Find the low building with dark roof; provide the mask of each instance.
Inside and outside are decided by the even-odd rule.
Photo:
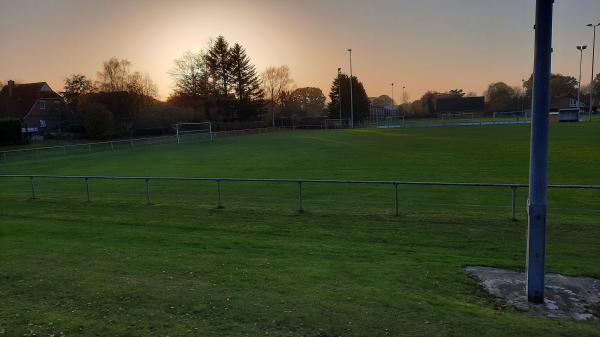
[[[474,112],[480,112],[485,110],[485,97],[439,97],[435,99],[435,109],[436,113],[451,113]]]
[[[53,132],[59,129],[60,122],[66,117],[70,110],[62,97],[57,93],[51,89],[49,85],[45,82],[17,84],[13,81],[9,81],[0,91],[0,117],[7,118],[12,118],[21,120],[27,132],[43,134]]]

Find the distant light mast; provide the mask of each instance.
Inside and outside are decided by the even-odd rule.
[[[593,36],[592,53],[591,78],[590,85],[589,116],[589,120],[591,123],[592,119],[593,96],[594,81],[596,79],[594,78],[595,74],[594,75],[595,57],[596,33],[596,28],[600,26],[600,23],[596,24],[588,24],[587,27],[589,27],[593,28]]]
[[[581,109],[581,83],[582,69],[583,51],[587,49],[587,45],[581,45],[576,47],[578,51],[580,51],[579,75],[578,84],[577,108],[578,110],[578,118],[580,117]]]
[[[354,119],[353,98],[353,81],[352,60],[352,49],[348,49],[349,55],[349,60],[350,78],[349,80],[350,84],[350,128],[354,128]]]

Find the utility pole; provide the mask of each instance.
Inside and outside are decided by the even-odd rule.
[[[407,101],[405,99],[405,88],[407,87],[403,86],[402,89],[402,101],[403,103],[407,103]]]
[[[274,93],[274,89],[271,85],[271,103],[272,121],[272,127],[275,127],[275,108]]]
[[[581,92],[581,85],[582,67],[582,63],[583,51],[587,48],[586,44],[581,46],[577,46],[577,50],[581,51],[580,52],[580,60],[579,69],[578,92],[577,103],[578,115],[578,119],[581,112],[580,96]]]
[[[342,95],[341,84],[342,86],[341,77],[341,68],[338,68],[338,96],[339,114],[339,119],[341,124],[342,122]]]
[[[522,113],[523,117],[527,120],[527,118],[525,114],[525,102],[526,96],[525,83],[525,79],[522,79],[522,91],[523,89],[522,98]]]
[[[526,285],[528,301],[534,303],[543,303],[544,299],[546,222],[547,204],[547,174],[548,152],[549,106],[550,77],[552,53],[552,36],[553,6],[554,0],[536,0],[534,68],[532,103],[531,141],[528,210],[528,235],[526,272],[527,276]]]
[[[589,120],[591,123],[592,119],[592,112],[593,100],[594,78],[595,53],[596,33],[596,29],[600,24],[600,23],[599,23],[595,25],[594,24],[590,24],[586,25],[593,28],[593,36],[592,57],[591,76],[590,89],[590,93],[589,114]]]
[[[352,82],[353,82],[352,61],[352,49],[348,49],[349,54],[350,66],[350,106],[351,110],[350,123],[350,128],[354,128],[354,119],[353,98],[353,86]]]

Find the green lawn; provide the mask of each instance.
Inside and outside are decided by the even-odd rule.
[[[42,335],[93,336],[397,336],[402,335],[507,336],[600,336],[599,322],[569,322],[529,317],[510,308],[498,307],[462,269],[467,265],[488,265],[523,270],[525,256],[525,190],[519,190],[519,221],[510,221],[510,189],[400,187],[401,216],[393,216],[393,189],[388,186],[351,186],[309,185],[305,187],[305,213],[296,213],[296,185],[223,183],[224,209],[216,209],[215,183],[151,182],[153,206],[146,206],[144,182],[91,181],[92,203],[86,203],[83,181],[37,180],[38,200],[31,201],[29,180],[0,180],[0,336]],[[528,167],[528,125],[456,127],[392,130],[297,131],[234,137],[180,145],[164,145],[1,163],[0,174],[33,174],[344,179],[526,183]],[[551,191],[548,236],[548,271],[600,277],[600,195],[598,191]],[[600,123],[551,126],[550,183],[600,184]]]

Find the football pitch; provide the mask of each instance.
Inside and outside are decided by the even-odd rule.
[[[517,221],[511,221],[511,189],[456,187],[400,186],[400,216],[394,216],[394,192],[391,186],[307,184],[304,188],[304,213],[297,213],[296,185],[286,184],[224,182],[221,187],[223,208],[219,210],[214,182],[152,181],[152,206],[147,206],[144,181],[93,180],[89,186],[91,203],[86,201],[86,188],[81,180],[37,179],[35,200],[31,200],[30,179],[0,178],[0,335],[133,336],[426,336],[529,336],[600,336],[598,321],[576,322],[537,318],[497,304],[463,271],[466,265],[483,265],[524,270],[526,241],[526,188],[517,190]],[[442,182],[528,183],[529,125],[384,129],[292,131],[224,138],[209,142],[156,145],[119,150],[0,163],[0,174],[309,179],[389,180]],[[579,276],[600,277],[600,190],[550,190],[547,259],[547,271]],[[552,124],[550,131],[549,183],[600,185],[600,123]]]

